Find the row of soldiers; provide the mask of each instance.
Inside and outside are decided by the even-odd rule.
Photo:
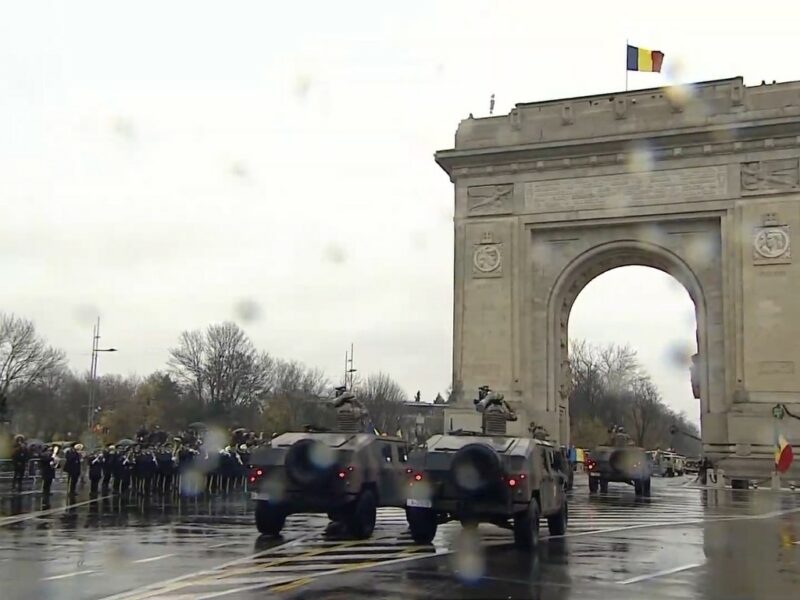
[[[147,496],[154,492],[166,495],[178,490],[188,493],[227,491],[245,485],[251,445],[243,443],[236,447],[228,446],[216,452],[207,450],[198,438],[188,443],[176,437],[174,443],[154,446],[139,444],[121,446],[109,445],[105,448],[86,453],[82,444],[76,443],[65,449],[52,445],[45,446],[37,455],[43,494],[48,495],[58,467],[66,474],[68,495],[75,495],[78,483],[83,476],[88,476],[91,494],[123,493],[131,491]],[[12,454],[14,470],[13,488],[21,490],[26,468],[33,455],[21,435],[17,436]]]

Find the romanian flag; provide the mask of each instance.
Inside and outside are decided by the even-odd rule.
[[[664,56],[663,52],[654,50],[653,51],[628,45],[627,48],[627,71],[660,72]]]
[[[779,434],[776,440],[775,463],[777,472],[782,473],[788,470],[793,460],[793,452],[791,446],[783,435]]]

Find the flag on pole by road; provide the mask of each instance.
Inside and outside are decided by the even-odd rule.
[[[629,45],[627,45],[627,71],[654,72],[660,73],[664,57],[664,53],[657,50],[650,50]]]
[[[788,470],[793,460],[793,451],[791,446],[783,434],[778,433],[776,437],[775,463],[776,471],[782,473]]]

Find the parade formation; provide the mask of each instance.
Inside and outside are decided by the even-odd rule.
[[[53,481],[60,475],[65,481],[68,496],[75,497],[79,484],[84,485],[88,479],[91,498],[101,494],[134,494],[143,496],[180,494],[219,493],[245,489],[248,464],[252,450],[266,442],[254,433],[240,428],[229,432],[229,442],[221,448],[211,448],[205,442],[206,427],[195,427],[171,438],[169,434],[157,428],[152,431],[142,429],[137,432],[134,439],[121,439],[116,443],[88,450],[79,442],[28,443],[23,435],[15,435],[11,456],[13,472],[12,490],[22,491],[25,480],[32,479],[46,498],[51,494]]]

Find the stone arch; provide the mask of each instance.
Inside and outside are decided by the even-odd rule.
[[[600,275],[615,268],[626,266],[643,266],[655,268],[672,276],[685,287],[695,306],[697,328],[698,368],[701,401],[701,414],[709,412],[709,375],[705,358],[708,354],[707,309],[706,297],[700,279],[682,258],[669,249],[651,242],[633,239],[611,241],[597,245],[579,255],[569,262],[556,279],[548,299],[548,356],[551,363],[548,367],[548,396],[553,404],[548,409],[559,414],[559,406],[566,406],[567,410],[560,413],[568,419],[567,383],[568,379],[568,321],[574,303],[580,293],[589,282]]]

